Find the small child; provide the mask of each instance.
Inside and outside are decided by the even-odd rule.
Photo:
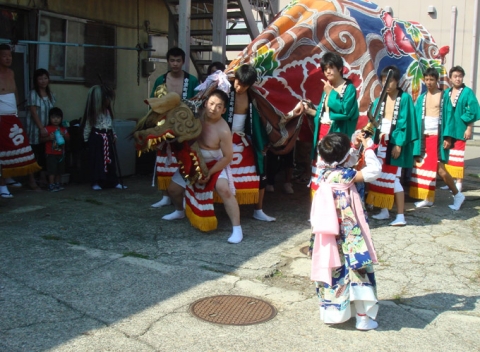
[[[47,136],[41,138],[45,143],[46,164],[47,168],[49,185],[47,189],[51,192],[56,192],[64,189],[60,184],[61,173],[62,175],[65,171],[65,141],[69,141],[69,135],[66,128],[62,127],[63,117],[63,111],[59,108],[56,107],[49,110],[49,124],[44,128],[47,132]]]
[[[314,195],[311,212],[312,231],[315,236],[313,242],[311,278],[316,284],[320,307],[320,317],[326,324],[338,324],[348,321],[356,310],[356,328],[360,330],[370,330],[378,327],[378,323],[374,320],[378,311],[375,276],[372,264],[378,263],[363,205],[354,183],[375,180],[381,173],[381,165],[374,152],[369,139],[364,138],[362,134],[356,134],[356,147],[363,143],[366,166],[361,171],[345,166],[355,164],[355,151],[350,149],[350,138],[342,133],[331,133],[322,138],[318,149],[322,161],[319,165],[318,189]],[[353,312],[350,304],[352,300],[354,304]]]

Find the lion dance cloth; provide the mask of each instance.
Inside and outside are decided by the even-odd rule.
[[[435,67],[440,72],[440,85],[446,86],[446,72],[441,63],[441,54],[431,35],[421,24],[394,19],[374,3],[358,0],[304,0],[294,1],[281,12],[276,18],[227,68],[225,72],[229,75],[233,75],[236,68],[243,64],[252,64],[257,70],[259,79],[251,89],[255,104],[259,111],[270,141],[272,151],[280,154],[287,153],[294,145],[300,126],[300,118],[288,118],[288,114],[301,99],[308,99],[318,106],[324,86],[320,79],[325,79],[320,67],[320,61],[325,52],[335,52],[344,58],[344,78],[349,79],[356,87],[360,113],[358,129],[366,125],[368,105],[379,95],[382,86],[376,76],[388,65],[396,65],[401,71],[400,85],[403,91],[411,95],[414,100],[426,89],[422,80],[422,72],[428,67]]]
[[[39,171],[41,168],[36,161],[26,133],[21,123],[16,115],[0,115],[0,158],[1,174],[3,178],[22,176]]]

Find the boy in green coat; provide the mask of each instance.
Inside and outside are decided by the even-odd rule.
[[[343,78],[343,59],[337,54],[328,52],[323,56],[320,64],[327,81],[322,80],[324,86],[321,100],[317,110],[313,109],[304,103],[305,113],[314,117],[314,128],[313,141],[311,155],[314,170],[311,184],[311,188],[314,192],[318,187],[317,181],[318,175],[316,164],[319,160],[316,151],[317,146],[326,134],[336,132],[345,134],[351,138],[356,129],[359,115],[359,110],[357,100],[356,89],[352,82]]]
[[[378,97],[374,103],[373,110],[380,103],[380,142],[377,152],[377,156],[382,162],[382,175],[370,184],[366,203],[375,206],[382,208],[380,213],[371,217],[381,221],[390,217],[389,212],[395,201],[397,208],[397,217],[389,226],[402,226],[406,225],[404,214],[404,191],[400,179],[402,168],[413,168],[414,149],[419,140],[418,128],[415,117],[414,105],[412,98],[398,87],[400,72],[397,67],[392,65],[384,68],[381,73],[382,84],[386,84],[386,78],[389,70],[393,70],[393,77],[387,87],[387,94],[384,101],[380,102]]]
[[[443,118],[448,129],[446,133],[453,138],[453,146],[450,150],[450,155],[446,169],[456,180],[456,187],[461,193],[462,187],[462,182],[464,171],[464,157],[466,141],[472,137],[473,125],[480,117],[479,108],[479,104],[473,91],[464,85],[463,80],[466,73],[460,65],[450,68],[449,77],[453,87],[446,90],[444,94],[444,101]],[[455,199],[452,209],[457,210],[455,206]]]

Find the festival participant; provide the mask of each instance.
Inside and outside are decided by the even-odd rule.
[[[210,75],[214,73],[219,70],[223,72],[225,70],[225,66],[223,63],[216,61],[218,62],[213,62],[208,66],[207,70],[207,74]]]
[[[257,79],[257,73],[254,67],[250,65],[242,65],[235,72],[235,77],[233,88],[230,93],[229,105],[225,118],[232,131],[233,135],[234,151],[241,154],[243,157],[233,161],[232,170],[235,177],[248,176],[245,180],[251,180],[259,175],[259,183],[251,183],[253,188],[241,187],[237,187],[237,194],[243,192],[243,198],[249,198],[258,195],[258,202],[255,204],[253,218],[258,220],[270,222],[276,220],[275,218],[267,215],[263,212],[263,202],[266,184],[265,155],[265,151],[268,143],[268,139],[266,131],[262,124],[257,110],[253,105],[248,90],[254,84]],[[252,155],[252,147],[254,159],[245,164]],[[244,175],[237,173],[243,170],[249,173]],[[256,167],[256,176],[253,168]],[[240,161],[245,161],[241,166]]]
[[[1,168],[0,183],[0,196],[3,198],[12,198],[13,196],[9,191],[5,183],[5,178],[28,175],[33,174],[41,169],[36,161],[25,130],[17,116],[17,90],[15,82],[14,72],[10,68],[12,61],[12,54],[10,46],[6,44],[0,44],[0,164]],[[30,185],[33,189],[37,187],[36,184]]]
[[[161,94],[165,94],[169,92],[176,92],[183,99],[189,99],[196,95],[195,88],[199,83],[196,77],[181,69],[186,60],[185,53],[181,48],[173,47],[166,53],[169,71],[163,75],[159,76],[156,80],[151,93],[151,97],[160,97]],[[157,175],[158,189],[163,190],[163,196],[161,200],[151,205],[152,207],[156,208],[172,204],[167,188],[171,178],[178,166],[174,157],[170,160],[165,150],[158,150],[155,169]]]
[[[449,74],[449,78],[453,86],[445,91],[443,112],[444,120],[447,125],[446,133],[454,139],[454,144],[450,151],[450,157],[446,169],[456,180],[456,187],[461,193],[462,189],[462,182],[464,175],[464,160],[466,141],[472,138],[473,128],[474,121],[480,120],[479,105],[474,92],[463,83],[465,72],[461,66],[455,66],[450,69]],[[457,203],[461,204],[459,195]],[[456,208],[454,204],[451,208]]]
[[[114,187],[118,189],[126,189],[127,187],[120,182],[116,173],[117,156],[114,149],[117,136],[113,127],[113,102],[115,98],[115,92],[109,87],[105,85],[94,85],[88,92],[84,115],[82,122],[84,130],[83,134],[84,140],[88,146],[88,155],[91,184],[93,191],[99,191],[106,187]]]
[[[455,187],[454,180],[445,168],[445,163],[449,157],[449,149],[452,144],[452,138],[443,131],[450,129],[442,120],[442,113],[444,104],[443,93],[438,87],[439,73],[435,68],[428,68],[424,73],[424,81],[427,88],[427,92],[421,95],[417,100],[415,106],[416,116],[422,138],[422,143],[417,143],[417,148],[413,155],[421,155],[421,158],[417,158],[412,173],[412,178],[409,189],[409,194],[412,198],[423,199],[414,205],[418,208],[432,206],[435,198],[435,190],[437,173],[447,185],[454,195],[454,209],[458,210],[466,197]],[[419,145],[424,146],[421,150],[417,150]]]
[[[381,165],[374,152],[370,142],[360,133],[356,135],[356,149],[362,142],[365,153],[365,167],[360,171],[347,166],[351,158],[350,140],[347,135],[340,133],[330,133],[323,138],[318,147],[321,160],[319,164],[318,187],[313,198],[311,213],[313,240],[311,278],[316,284],[320,308],[320,319],[327,324],[339,324],[347,321],[352,317],[351,304],[353,300],[356,313],[356,329],[361,330],[369,330],[377,328],[378,324],[375,320],[378,310],[376,291],[376,283],[373,265],[378,263],[363,205],[355,186],[355,182],[372,181],[381,174]]]
[[[373,110],[380,103],[380,144],[377,150],[377,155],[382,161],[382,175],[375,181],[370,183],[366,203],[381,208],[380,214],[371,216],[375,219],[380,220],[389,219],[389,212],[395,201],[397,208],[397,217],[389,226],[402,226],[406,225],[404,214],[404,191],[400,181],[402,168],[413,168],[415,142],[419,142],[419,135],[412,98],[398,87],[400,72],[397,67],[392,65],[384,68],[381,73],[382,84],[385,85],[388,71],[392,69],[393,77],[386,88],[387,94],[385,100],[380,102],[378,97],[374,103]]]
[[[319,173],[316,169],[316,165],[319,160],[316,150],[318,144],[327,133],[339,132],[351,136],[355,131],[359,115],[359,111],[357,102],[356,89],[352,82],[343,78],[343,70],[344,66],[342,57],[335,53],[328,52],[322,58],[320,64],[327,81],[322,80],[324,87],[320,103],[317,109],[313,109],[306,103],[304,103],[305,111],[308,115],[314,116],[314,124],[313,141],[311,153],[311,157],[313,164],[313,173],[311,187],[314,192],[318,186],[315,182]]]
[[[229,127],[222,117],[226,110],[226,106],[228,101],[228,97],[226,93],[218,89],[212,92],[205,103],[205,111],[201,118],[202,126],[202,131],[197,140],[201,151],[206,163],[209,168],[208,173],[205,179],[198,181],[206,187],[213,184],[216,191],[222,200],[233,227],[232,233],[228,240],[229,243],[240,243],[244,237],[240,223],[240,213],[238,203],[231,189],[227,169],[233,158],[233,150],[232,135]],[[173,220],[185,218],[184,202],[186,183],[177,168],[168,188],[168,190],[176,210],[170,214],[166,215],[161,219],[168,220]]]

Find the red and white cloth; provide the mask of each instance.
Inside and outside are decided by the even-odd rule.
[[[416,163],[412,171],[409,192],[410,197],[418,199],[427,200],[433,203],[435,196],[436,181],[438,162],[438,146],[439,140],[438,135],[425,135],[425,155],[420,163]]]
[[[12,114],[13,115],[0,115],[0,163],[2,171],[2,177],[7,178],[27,175],[40,170],[41,168],[36,161],[26,133],[20,121],[16,115]]]
[[[453,178],[463,179],[464,175],[465,157],[466,140],[456,140],[453,146],[449,152],[449,162],[445,165],[446,169]]]

